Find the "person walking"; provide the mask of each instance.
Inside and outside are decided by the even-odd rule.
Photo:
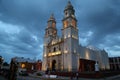
[[[79,74],[77,71],[76,76],[76,80],[78,80]]]

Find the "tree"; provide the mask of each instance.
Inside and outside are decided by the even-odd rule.
[[[0,56],[0,70],[1,68],[2,63],[3,65],[4,58],[3,60],[2,56]]]
[[[5,63],[4,61],[3,66],[9,66],[9,65],[6,61]]]

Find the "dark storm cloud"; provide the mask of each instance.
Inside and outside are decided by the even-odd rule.
[[[106,38],[109,34],[110,35],[117,36],[114,34],[119,33],[120,29],[119,25],[120,26],[119,20],[120,22],[120,9],[119,11],[120,5],[120,1],[118,0],[115,1],[111,0],[97,0],[99,1],[95,0],[97,1],[93,0],[87,0],[85,1],[81,0],[81,3],[79,5],[85,5],[84,6],[81,6],[82,8],[82,10],[78,13],[80,14],[79,17],[79,20],[82,22],[80,22],[81,24],[80,29],[84,30],[80,32],[84,32],[83,33],[89,30],[93,31],[93,35],[91,37],[89,41],[90,44],[97,46],[101,43],[106,43],[104,42]],[[112,41],[111,43],[115,43],[114,44],[117,42]],[[82,16],[80,16],[80,15],[84,15]],[[107,39],[111,39],[109,38],[107,38]],[[87,7],[83,7],[85,6],[86,6]],[[84,4],[88,4],[86,5]],[[82,29],[81,27],[82,25]]]
[[[119,10],[120,6],[120,1],[118,0],[115,1],[111,0],[101,0],[97,1],[93,0],[86,0],[86,2],[84,1],[80,1],[82,2],[78,5],[83,5],[87,7],[85,7],[81,6],[81,11],[78,12],[79,14],[78,13],[79,17],[78,15],[80,22],[80,27],[79,27],[81,31],[80,35],[80,39],[84,41],[85,39],[87,44],[84,45],[93,45],[102,49],[104,48],[109,54],[109,56],[120,56],[119,54],[120,52],[120,35],[119,37],[120,33],[120,8]],[[86,37],[87,33],[89,31],[93,32],[93,34],[92,35],[88,37],[87,35]],[[79,16],[82,15],[84,16]],[[94,2],[91,2],[92,1]],[[86,4],[88,5],[85,5]],[[85,34],[86,32],[86,35]]]
[[[40,0],[0,0],[0,54],[8,55],[9,58],[13,56],[27,56],[32,58],[38,55],[41,56],[37,58],[41,58],[42,53],[43,49],[43,43],[44,31],[46,27],[48,18],[49,18],[52,13],[54,13],[56,19],[58,31],[62,28],[62,21],[64,14],[63,12],[65,7],[67,3],[67,0]],[[119,34],[120,28],[120,22],[119,24],[120,18],[120,0],[71,0],[72,3],[76,12],[76,17],[78,21],[79,32],[80,38],[80,44],[85,45],[91,45],[109,50],[112,50],[108,52],[112,52],[116,50],[118,54],[120,47],[120,37],[119,39],[120,32]],[[110,47],[113,46],[115,47]]]
[[[67,4],[63,2],[65,1],[55,0],[53,0],[49,2],[46,0],[42,1],[38,0],[32,1],[34,0],[20,0],[18,1],[14,0],[8,1],[10,0],[0,0],[0,17],[1,25],[3,29],[3,31],[0,31],[0,40],[1,38],[0,45],[0,49],[1,47],[0,53],[1,55],[5,54],[8,55],[19,56],[23,56],[27,54],[28,57],[32,57],[32,58],[38,55],[41,55],[43,50],[42,48],[43,42],[44,30],[46,27],[47,23],[46,23],[50,15],[50,14],[54,12],[56,14],[60,15],[63,10],[64,9],[59,6],[58,7],[58,3],[63,4]],[[17,25],[19,30],[20,28],[20,32],[16,33],[13,34],[13,31],[9,30],[6,33],[7,28],[3,28],[5,26],[7,26],[8,23],[12,25],[8,25],[9,26],[15,25],[15,28]],[[58,23],[62,20],[58,18],[60,17],[55,15]],[[56,12],[56,10],[55,6],[57,6],[57,9],[60,10]],[[52,4],[53,2],[57,4]],[[41,56],[37,57],[40,58],[41,58]],[[35,56],[30,56],[33,55]],[[14,28],[13,26],[12,28]],[[22,55],[19,55],[20,54]],[[10,56],[9,57],[10,59]]]
[[[9,49],[13,52],[9,52],[11,53],[26,54],[32,54],[36,55],[38,53],[37,50],[38,52],[40,48],[39,45],[40,43],[33,38],[30,34],[31,33],[23,32],[23,31],[18,34],[8,34],[10,35],[4,34],[0,34],[5,36],[0,36],[1,41],[1,45],[0,45],[3,49],[4,48],[5,51],[8,51]]]
[[[41,1],[39,0],[34,0],[36,1],[30,0],[22,0],[18,1],[14,0],[8,1],[10,0],[1,0],[0,7],[0,12],[2,15],[1,17],[0,15],[0,19],[5,22],[7,23],[21,25],[25,26],[25,28],[36,35],[36,34],[40,36],[43,36],[43,32],[46,26],[46,23],[49,17],[52,13],[55,13],[56,18],[57,22],[57,23],[61,22],[62,18],[61,19],[63,11],[63,10],[65,6],[58,6],[58,4],[65,4],[63,5],[67,4],[63,1],[57,0],[51,0],[49,3],[48,0]],[[58,10],[56,11],[55,5],[56,6]],[[51,3],[55,3],[54,5]],[[59,15],[61,16],[58,16]]]

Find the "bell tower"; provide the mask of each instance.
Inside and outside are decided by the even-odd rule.
[[[70,1],[68,1],[68,3],[64,10],[64,17],[62,21],[63,23],[62,33],[62,37],[64,41],[64,56],[67,56],[65,57],[64,58],[64,64],[65,62],[64,66],[66,66],[63,68],[68,69],[68,71],[73,71],[77,69],[78,69],[78,60],[79,62],[78,58],[77,54],[78,54],[79,43],[78,32],[77,24],[77,20],[75,16],[75,11]]]
[[[44,47],[43,54],[43,59],[42,70],[46,70],[48,66],[47,61],[48,45],[52,42],[52,41],[56,36],[57,38],[57,32],[56,25],[56,21],[53,14],[51,14],[51,15],[47,22],[47,28],[45,30],[44,40],[44,44],[43,49]]]
[[[53,14],[52,14],[47,22],[47,26],[46,30],[45,37],[54,36],[56,36],[57,35],[56,22]]]
[[[78,38],[79,40],[78,35],[78,31],[77,24],[77,20],[75,16],[75,11],[70,1],[69,1],[66,7],[65,6],[64,15],[63,21],[62,19],[63,24],[62,35],[63,33],[62,37],[65,39],[71,37],[72,37],[79,41]]]
[[[70,0],[65,8],[64,13],[63,23],[63,27],[64,29],[71,26],[71,27],[76,28],[77,26],[77,22],[74,12],[75,14],[75,11],[72,5],[71,4]]]
[[[45,30],[44,43],[44,45],[48,45],[52,40],[54,38],[57,36],[57,32],[56,25],[56,21],[53,14],[51,14],[51,15],[47,22],[47,28]]]

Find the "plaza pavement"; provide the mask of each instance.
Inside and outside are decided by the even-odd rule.
[[[17,77],[17,80],[71,80],[70,77],[60,77],[53,79],[45,78],[41,77],[37,76],[39,77],[33,76],[28,76],[26,77],[21,76]],[[118,75],[114,76],[105,78],[97,79],[92,79],[84,78],[80,78],[77,80],[120,80],[120,75]],[[76,80],[76,78],[71,79],[74,80]],[[2,80],[1,78],[0,80]],[[4,80],[4,79],[3,78],[3,80]]]
[[[0,76],[0,80],[6,80],[4,77]]]

